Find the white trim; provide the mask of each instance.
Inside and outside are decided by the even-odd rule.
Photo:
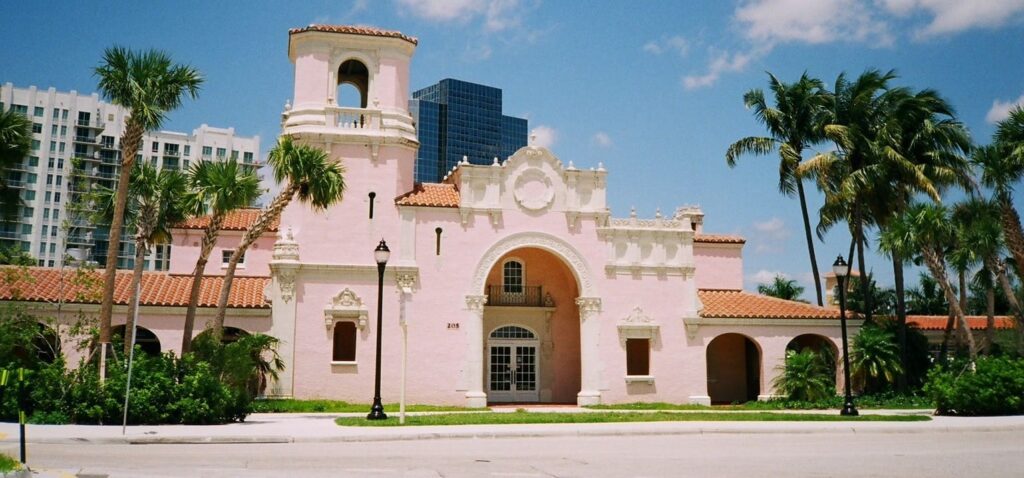
[[[808,319],[786,318],[684,318],[683,320],[687,335],[691,339],[695,338],[700,326],[755,326],[806,327],[839,327],[841,323],[839,319]],[[847,317],[848,328],[858,328],[862,326],[863,319],[852,319]]]
[[[633,376],[627,375],[623,378],[627,384],[634,383],[640,383],[655,384],[655,377],[652,375],[637,375]]]
[[[540,248],[554,254],[569,268],[577,282],[581,297],[599,297],[586,260],[584,256],[570,244],[559,237],[544,233],[536,232],[523,232],[507,236],[494,243],[481,257],[477,265],[468,295],[480,294],[485,292],[486,279],[493,266],[506,254],[517,249],[528,247]]]
[[[345,366],[349,367],[358,365],[358,361],[331,361],[330,363],[332,367],[335,366]]]

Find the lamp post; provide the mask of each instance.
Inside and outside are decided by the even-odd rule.
[[[843,409],[840,412],[842,416],[857,416],[859,414],[854,405],[851,390],[850,367],[848,352],[848,342],[845,303],[845,283],[848,278],[850,268],[840,254],[833,265],[833,271],[837,280],[839,291],[839,298],[843,355],[843,364],[845,397]]]
[[[375,378],[374,398],[370,413],[368,414],[367,419],[372,420],[382,420],[388,418],[384,412],[380,394],[381,374],[382,323],[382,308],[383,278],[386,265],[390,255],[390,251],[385,241],[382,239],[374,251],[374,257],[377,264],[378,272],[378,297],[377,320],[376,355]]]

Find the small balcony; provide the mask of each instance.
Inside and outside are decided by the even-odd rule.
[[[328,114],[329,125],[343,129],[366,130],[379,130],[381,127],[381,111],[377,110],[358,108],[336,107],[330,107],[326,110]]]
[[[524,286],[520,287],[515,291],[510,291],[501,285],[489,285],[487,288],[487,306],[509,306],[532,307],[550,307],[554,306],[553,302],[550,295],[545,295],[541,286]]]
[[[77,135],[73,137],[73,142],[85,144],[91,146],[96,145],[98,137],[93,136],[81,135]]]

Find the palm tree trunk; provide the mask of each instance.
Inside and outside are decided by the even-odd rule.
[[[215,210],[204,234],[200,254],[193,272],[193,279],[185,319],[181,355],[190,352],[195,319],[197,311],[203,276],[210,255],[215,244],[224,220],[225,213]]]
[[[858,207],[857,215],[856,234],[857,245],[858,267],[860,276],[859,283],[863,302],[865,323],[872,323],[872,312],[873,306],[870,295],[869,281],[866,273],[864,253],[864,241],[863,224],[860,215],[860,208]]]
[[[1016,268],[1019,281],[1024,282],[1024,229],[1022,229],[1021,220],[1008,195],[998,195],[998,200],[1000,208],[1000,216],[1006,241],[1006,246],[1018,267]]]
[[[938,361],[941,364],[945,363],[949,349],[949,344],[956,321],[956,319],[951,306],[948,309],[948,317],[947,322],[944,328],[943,336]]]
[[[992,270],[995,270],[998,281],[1003,293],[1009,304],[1015,319],[1015,328],[1017,332],[1017,344],[1018,354],[1024,355],[1024,310],[1018,300],[1006,273],[1006,267],[1004,262],[1000,259],[990,258]]]
[[[121,143],[121,168],[119,174],[114,210],[109,232],[107,257],[105,266],[104,285],[101,299],[99,340],[100,352],[100,365],[99,376],[101,382],[105,381],[106,363],[106,354],[111,338],[111,323],[116,275],[117,262],[127,200],[131,173],[144,131],[142,121],[131,115],[127,122]]]
[[[261,212],[255,223],[247,230],[240,243],[232,255],[225,273],[212,330],[212,335],[215,340],[219,341],[222,336],[227,304],[236,268],[248,248],[269,228],[270,224],[280,216],[284,208],[292,201],[300,186],[289,183],[288,187],[281,191],[271,204]]]
[[[942,287],[953,314],[965,332],[967,343],[969,357],[972,364],[977,361],[977,351],[973,335],[966,321],[963,310],[957,300],[956,294],[948,280],[940,254],[935,250],[929,247],[922,249],[922,254],[929,269],[935,279]]]
[[[815,287],[816,297],[818,306],[823,306],[823,295],[820,276],[816,259],[815,251],[804,191],[802,180],[797,178],[797,187],[804,227],[809,256]]]
[[[966,315],[967,305],[967,297],[966,272],[963,270],[958,270],[958,299],[960,308]],[[955,336],[957,346],[958,350],[962,347],[965,339],[965,333],[963,329],[958,326],[957,334]]]
[[[908,368],[907,351],[906,313],[904,274],[904,270],[902,257],[898,253],[893,252],[892,257],[894,272],[894,284],[896,296],[897,338],[899,349],[901,366],[902,370],[898,373],[896,383],[898,393],[905,393],[907,390],[907,373]]]
[[[142,232],[136,233],[135,247],[136,247],[132,280],[131,285],[131,294],[126,317],[126,321],[124,337],[124,345],[123,350],[126,357],[129,354],[133,345],[134,339],[132,332],[135,326],[135,319],[134,312],[140,299],[139,294],[140,290],[138,286],[141,280],[143,273],[143,268],[146,252],[146,236]]]
[[[985,342],[983,352],[986,355],[990,355],[995,338],[995,291],[994,287],[986,287],[986,325]]]

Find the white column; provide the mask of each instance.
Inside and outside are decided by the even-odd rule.
[[[575,300],[579,310],[580,319],[581,363],[581,388],[577,398],[578,405],[582,406],[599,404],[601,400],[600,387],[600,357],[599,352],[601,299],[594,297],[580,297]]]
[[[466,295],[467,312],[464,328],[467,345],[465,373],[466,393],[466,406],[470,408],[485,408],[487,404],[487,396],[484,391],[483,366],[484,347],[483,332],[483,318],[484,306],[487,299],[487,295]]]

